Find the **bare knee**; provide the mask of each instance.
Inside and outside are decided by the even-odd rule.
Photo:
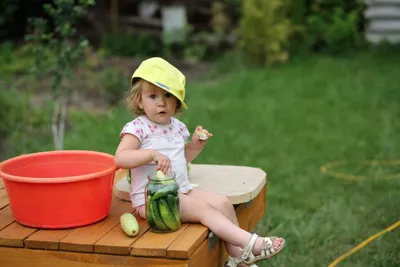
[[[198,199],[191,197],[186,196],[181,194],[180,199],[180,212],[181,220],[185,222],[198,222],[202,223],[202,220],[205,216],[213,207],[203,200]]]
[[[231,201],[228,197],[224,196],[220,196],[216,201],[214,205],[213,203],[214,208],[215,208],[224,214],[227,215],[232,208],[233,210],[233,205]]]

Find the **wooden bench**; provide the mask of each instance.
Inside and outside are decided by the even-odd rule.
[[[199,224],[186,223],[176,232],[165,234],[159,234],[149,231],[145,221],[138,218],[140,225],[140,233],[135,237],[128,237],[123,233],[119,224],[119,218],[121,214],[133,211],[130,203],[114,196],[109,216],[103,220],[87,226],[70,229],[58,230],[52,230],[36,229],[23,226],[16,222],[12,215],[4,185],[0,178],[0,265],[7,267],[28,267],[32,266],[59,267],[100,267],[123,266],[146,267],[144,266],[205,267],[222,266],[227,256],[222,242],[207,228]],[[266,206],[267,177],[265,172],[257,168],[219,165],[197,165],[193,164],[190,173],[190,181],[202,187],[227,195],[235,205],[236,212],[240,226],[251,232],[265,214]],[[124,177],[126,172],[122,170],[117,172],[115,182]]]

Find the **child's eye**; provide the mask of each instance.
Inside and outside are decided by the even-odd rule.
[[[151,99],[155,99],[156,97],[156,95],[154,94],[152,94],[149,96]]]
[[[165,95],[167,98],[172,96],[172,94],[170,93],[166,93]]]

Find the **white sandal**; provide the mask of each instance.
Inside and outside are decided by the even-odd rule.
[[[223,267],[236,267],[240,264],[245,264],[251,267],[258,267],[254,264],[261,260],[269,259],[278,254],[284,247],[286,242],[285,243],[285,239],[277,251],[273,247],[273,241],[277,238],[276,236],[270,237],[263,237],[264,241],[261,247],[260,255],[255,256],[252,251],[257,240],[259,236],[257,234],[253,234],[247,246],[243,249],[239,248],[241,251],[241,255],[236,257],[229,256]]]
[[[261,247],[261,250],[260,255],[255,256],[252,251],[256,242],[258,237],[260,237],[256,234],[253,234],[248,244],[242,251],[242,253],[240,257],[242,261],[241,263],[243,263],[250,266],[255,263],[261,260],[269,259],[278,254],[284,247],[286,243],[284,239],[283,242],[279,248],[279,249],[275,250],[273,246],[273,241],[277,238],[276,236],[270,237],[263,237],[264,241],[264,242]]]
[[[241,256],[235,257],[228,256],[228,258],[225,263],[223,267],[237,267],[238,265],[243,263],[243,260]],[[249,267],[259,267],[255,264],[251,264],[253,265],[249,265]]]

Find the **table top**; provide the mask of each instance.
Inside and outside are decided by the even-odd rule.
[[[205,239],[209,232],[208,228],[198,224],[184,223],[177,232],[159,234],[149,231],[145,220],[137,217],[140,227],[140,233],[135,237],[129,237],[123,233],[119,223],[120,216],[124,213],[133,211],[130,202],[122,200],[114,196],[112,202],[110,213],[105,219],[93,224],[77,228],[57,230],[39,229],[22,226],[14,220],[2,179],[0,179],[0,246],[26,248],[94,253],[101,253],[117,255],[145,256],[178,259],[187,259]],[[191,178],[193,183],[197,183],[208,189],[217,189],[219,193],[231,194],[236,200],[244,201],[256,196],[266,183],[266,174],[261,170],[256,168],[232,166],[198,165],[191,169]],[[254,212],[255,215],[263,212],[265,198],[260,198],[259,207],[260,211]],[[123,169],[116,173],[116,183],[125,175]],[[259,177],[259,184],[253,181],[255,176]],[[243,177],[236,180],[235,177]],[[260,220],[257,216],[256,221]]]
[[[198,164],[191,164],[189,175],[189,179],[191,183],[197,185],[202,188],[227,196],[233,204],[245,203],[253,199],[261,190],[267,182],[267,175],[262,169],[258,168],[243,166],[220,165]],[[117,184],[115,193],[118,198],[129,201],[129,196],[130,186],[124,176]],[[124,171],[126,170],[121,170],[121,176]]]

